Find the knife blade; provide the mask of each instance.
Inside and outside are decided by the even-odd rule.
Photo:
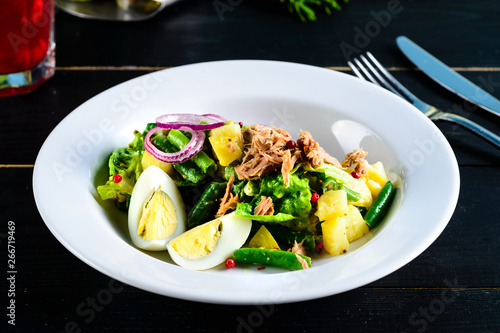
[[[405,36],[400,36],[396,38],[396,42],[403,54],[427,75],[439,84],[468,101],[475,104],[500,117],[500,101],[490,94],[458,73],[416,44]]]

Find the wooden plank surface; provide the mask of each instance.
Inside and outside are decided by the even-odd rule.
[[[322,66],[345,65],[347,50],[357,49],[363,51],[369,50],[381,56],[384,66],[400,66],[404,56],[396,49],[394,39],[400,35],[406,35],[440,57],[450,66],[480,66],[499,67],[498,41],[500,37],[498,18],[499,4],[493,0],[459,1],[353,0],[339,12],[327,16],[318,11],[318,22],[302,24],[294,17],[283,11],[278,1],[247,0],[243,1],[231,11],[226,12],[221,21],[212,1],[194,0],[182,0],[149,21],[130,24],[119,24],[107,22],[86,21],[59,11],[57,18],[58,65],[65,66],[105,65],[110,66],[173,66],[206,61],[236,59],[259,59],[289,61]]]

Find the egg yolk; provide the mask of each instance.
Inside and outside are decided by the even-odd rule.
[[[145,203],[138,227],[138,234],[145,240],[154,240],[163,239],[171,236],[175,232],[178,222],[178,214],[175,205],[169,195],[162,191],[160,186],[154,193],[149,200]]]
[[[171,246],[180,256],[186,259],[193,260],[202,258],[208,255],[216,248],[221,235],[222,221],[218,219],[194,228],[186,232],[172,240]]]

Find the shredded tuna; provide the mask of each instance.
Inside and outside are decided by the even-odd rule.
[[[290,174],[290,172],[293,168],[296,159],[295,157],[295,161],[292,160],[292,156],[290,152],[290,150],[286,150],[282,155],[282,160],[281,173],[285,184],[289,184],[290,180],[289,178]]]
[[[238,166],[234,168],[240,179],[257,179],[277,169],[281,162],[281,157],[274,152],[270,151],[260,151],[255,148],[250,148],[244,157],[242,163]]]
[[[304,152],[305,161],[308,166],[312,168],[316,168],[320,166],[324,162],[340,167],[340,164],[337,159],[326,153],[324,149],[314,140],[309,132],[301,130],[300,136],[297,142],[298,147]]]
[[[235,171],[240,179],[257,179],[281,168],[282,173],[286,184],[289,185],[289,173],[297,159],[292,157],[292,155],[286,146],[286,142],[290,140],[291,137],[287,131],[273,126],[266,126],[256,124],[248,127],[244,130],[243,134],[245,141],[251,143],[247,147],[246,152],[241,164],[235,167]],[[284,160],[286,161],[283,168]]]
[[[243,136],[246,141],[251,143],[252,147],[256,148],[260,150],[275,150],[281,148],[286,145],[286,143],[291,137],[289,133],[286,130],[272,126],[268,126],[256,124],[247,127],[243,132]]]
[[[307,269],[310,268],[306,260],[298,255],[296,252],[295,254],[298,260],[301,264],[303,269]]]
[[[307,255],[305,248],[303,245],[303,241],[299,243],[296,242],[298,241],[294,241],[294,244],[292,248],[287,251],[292,252],[297,254],[306,255]]]
[[[274,204],[271,197],[261,196],[261,200],[257,206],[255,207],[254,212],[255,215],[273,215],[274,213]]]
[[[234,173],[232,173],[229,179],[227,184],[225,193],[221,201],[220,207],[219,208],[215,216],[216,217],[220,217],[226,214],[226,212],[230,209],[236,209],[237,204],[239,201],[239,195],[234,196],[231,192],[232,187],[235,178]]]
[[[301,159],[302,153],[299,149],[288,149],[290,150],[286,150],[282,157],[281,173],[285,183],[288,188],[290,181],[290,172],[294,169],[295,165],[295,163]]]
[[[341,165],[339,161],[334,157],[325,152],[324,161],[324,162],[335,166],[339,168],[341,167]]]
[[[243,136],[246,144],[245,150],[245,154],[240,165],[234,167],[239,179],[257,179],[274,171],[281,171],[285,183],[288,188],[290,181],[290,173],[297,162],[304,163],[311,168],[317,168],[324,162],[334,165],[340,168],[340,163],[333,157],[326,153],[324,149],[314,140],[309,132],[301,131],[299,139],[296,146],[287,147],[287,143],[292,138],[286,130],[272,126],[257,125],[249,125],[243,132]]]
[[[239,195],[233,196],[233,194],[230,194],[230,196],[228,200],[224,203],[222,204],[221,205],[215,216],[216,217],[220,217],[224,215],[225,215],[228,210],[233,210],[237,208],[237,204],[239,201]]]
[[[364,151],[362,147],[358,149],[354,149],[353,152],[348,153],[343,161],[342,160],[341,166],[347,168],[351,167],[353,165],[355,166],[354,169],[356,172],[360,174],[360,176],[365,176],[368,172],[368,163],[365,159],[365,158],[368,153],[369,152]]]

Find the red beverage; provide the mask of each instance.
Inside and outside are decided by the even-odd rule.
[[[53,33],[54,7],[54,0],[5,0],[0,3],[0,97],[26,93],[34,89],[45,80],[53,75],[55,67]]]

